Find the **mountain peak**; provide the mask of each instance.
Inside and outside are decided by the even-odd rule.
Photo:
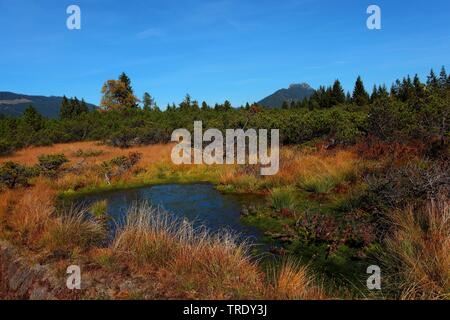
[[[265,98],[258,102],[260,105],[272,108],[281,108],[284,102],[293,102],[302,101],[303,99],[311,97],[315,90],[307,83],[295,83],[289,85],[288,89],[281,89],[277,91],[271,95]]]
[[[297,88],[306,89],[304,90],[312,89],[310,85],[306,83],[294,83],[289,85],[289,89]]]

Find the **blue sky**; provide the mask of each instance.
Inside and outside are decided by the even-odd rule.
[[[336,78],[340,79],[346,90],[351,90],[357,75],[361,75],[368,89],[375,83],[390,83],[403,75],[417,73],[424,79],[431,68],[438,69],[444,64],[449,70],[450,44],[450,4],[449,0],[411,1],[390,0],[384,1],[336,0],[189,0],[140,1],[136,0],[0,0],[0,90],[31,94],[79,96],[93,103],[99,103],[101,87],[105,80],[115,78],[124,70],[129,75],[136,93],[140,97],[145,90],[152,94],[160,106],[180,101],[187,92],[195,99],[213,104],[229,99],[235,106],[258,100],[292,83],[306,82],[316,88],[322,84],[331,84]],[[366,26],[366,9],[371,4],[380,5],[382,12],[382,30],[368,30]],[[80,5],[82,15],[82,29],[70,31],[66,27],[66,8],[72,4]]]

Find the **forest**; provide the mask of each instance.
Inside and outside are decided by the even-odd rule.
[[[0,117],[0,153],[5,155],[14,150],[31,146],[42,146],[66,142],[100,140],[117,147],[129,147],[134,145],[170,142],[171,133],[178,128],[192,129],[194,120],[203,121],[205,127],[223,130],[227,128],[252,128],[279,129],[282,143],[286,145],[302,144],[317,138],[329,139],[335,145],[344,145],[353,144],[362,138],[375,137],[387,142],[414,142],[421,143],[429,149],[423,152],[433,152],[444,146],[448,137],[448,106],[450,78],[443,67],[438,77],[432,70],[425,84],[416,75],[412,80],[409,76],[395,81],[389,91],[385,85],[374,86],[371,95],[367,92],[360,76],[356,81],[353,93],[345,93],[338,79],[331,87],[321,86],[310,99],[284,104],[282,110],[265,108],[252,103],[234,109],[229,101],[211,107],[205,102],[200,104],[187,95],[179,105],[169,105],[162,112],[147,92],[141,101],[134,95],[130,79],[123,73],[118,80],[108,80],[102,88],[103,97],[101,109],[89,111],[84,102],[77,99],[64,99],[60,113],[60,119],[45,119],[31,105],[20,118]]]

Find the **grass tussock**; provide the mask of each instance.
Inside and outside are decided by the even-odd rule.
[[[107,213],[108,205],[108,201],[106,200],[101,200],[96,202],[91,205],[89,211],[94,217],[99,218],[105,217],[105,216]]]
[[[105,225],[101,221],[90,218],[87,210],[81,208],[71,207],[61,213],[58,217],[54,219],[52,224],[43,238],[43,241],[48,249],[52,252],[66,255],[76,251],[81,252],[85,251],[91,248],[102,244],[106,238],[107,232]]]
[[[274,271],[274,278],[272,286],[268,289],[268,298],[276,300],[313,300],[326,299],[326,296],[322,287],[317,285],[317,281],[314,276],[311,275],[307,267],[299,264],[291,260],[286,260],[279,269]]]
[[[426,206],[418,209],[410,208],[404,211],[396,212],[392,218],[395,230],[386,243],[386,252],[382,257],[387,270],[389,287],[397,294],[398,298],[405,299],[450,299],[450,200],[442,197],[436,200],[430,200]]]
[[[15,204],[14,208],[8,218],[8,223],[16,232],[20,240],[24,243],[30,243],[35,241],[40,238],[41,234],[46,231],[52,221],[52,215],[55,210],[54,203],[56,195],[55,192],[44,183],[38,182],[35,187],[22,191],[22,195]]]
[[[295,197],[292,191],[292,190],[287,189],[283,188],[276,188],[271,191],[270,196],[271,205],[274,210],[279,211],[287,209],[287,210],[294,211],[295,209]]]
[[[157,274],[162,290],[169,290],[173,298],[228,299],[258,299],[262,298],[275,299],[282,287],[282,283],[288,274],[286,270],[282,271],[277,283],[271,283],[272,279],[268,279],[248,253],[248,246],[244,243],[239,243],[236,237],[226,232],[214,235],[201,228],[194,228],[192,224],[186,221],[177,219],[159,209],[151,207],[148,203],[142,203],[131,208],[124,225],[119,231],[111,247],[113,257],[108,256],[107,261],[114,259],[126,264],[135,272],[147,271],[151,274]],[[294,288],[284,291],[285,296],[291,299],[310,298],[318,298],[323,297],[313,290],[311,277],[306,281],[297,282]],[[101,257],[102,263],[106,263],[105,258]],[[307,269],[299,269],[298,273],[303,272]]]
[[[147,202],[140,204],[136,204],[130,208],[126,217],[124,225],[118,230],[112,246],[114,251],[120,256],[138,268],[147,265],[159,266],[167,261],[177,250],[184,235],[184,229],[177,229],[177,221],[168,214],[157,208],[151,207]]]

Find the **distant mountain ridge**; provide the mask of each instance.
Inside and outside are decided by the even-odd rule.
[[[50,118],[58,118],[61,104],[63,98],[58,96],[36,96],[21,94],[10,92],[0,92],[0,114],[11,116],[20,116],[28,106],[32,105],[43,115]],[[98,108],[95,104],[90,104],[86,102],[90,109]]]
[[[302,101],[303,99],[311,97],[315,91],[309,84],[305,83],[299,84],[292,84],[286,89],[281,89],[277,91],[271,95],[265,98],[257,103],[263,106],[273,108],[281,108],[283,103],[283,102]]]

